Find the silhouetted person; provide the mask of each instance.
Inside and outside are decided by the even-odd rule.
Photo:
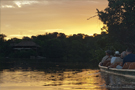
[[[122,65],[123,61],[123,59],[126,55],[126,51],[123,51],[120,55],[118,51],[116,51],[114,56],[116,56],[115,60],[113,61],[109,67],[110,68],[114,68],[118,65]],[[112,59],[111,58],[111,60],[112,60]]]
[[[118,65],[115,67],[118,69],[122,69],[125,63],[128,62],[135,62],[135,54],[133,54],[133,50],[129,48],[126,50],[126,55],[123,59],[123,63],[122,66]]]
[[[100,65],[105,65],[108,61],[109,63],[112,57],[111,53],[113,53],[109,50],[107,50],[106,52],[105,50],[106,56],[103,57],[101,63],[100,61]]]
[[[126,55],[128,55],[124,57],[123,61],[123,65],[122,66],[127,62],[135,62],[135,54],[133,54],[133,50],[129,48],[126,50]]]

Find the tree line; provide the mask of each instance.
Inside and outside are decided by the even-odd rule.
[[[20,42],[24,39],[13,38],[6,40],[3,38],[7,35],[1,34],[0,37],[0,57],[17,58],[28,58],[33,55],[38,56],[46,57],[45,61],[48,60],[52,62],[89,62],[98,63],[105,54],[105,50],[107,49],[116,50],[121,50],[125,49],[120,43],[115,41],[116,40],[110,40],[112,39],[108,37],[110,36],[104,32],[103,32],[100,34],[94,34],[93,36],[89,36],[84,34],[75,34],[71,36],[68,36],[63,33],[53,32],[55,33],[50,33],[42,35],[33,36],[32,35],[30,39],[40,46],[37,51],[31,50],[23,51],[23,50],[16,52],[14,52],[14,51],[11,44]]]
[[[135,0],[108,0],[108,7],[101,11],[97,9],[97,13],[99,18],[104,24],[104,25],[101,29],[101,34],[93,34],[93,36],[89,36],[84,34],[75,34],[71,36],[68,36],[63,33],[54,32],[52,33],[47,33],[43,35],[31,36],[32,41],[36,43],[41,46],[38,50],[37,52],[31,51],[25,51],[14,53],[10,44],[13,42],[18,43],[22,41],[22,39],[14,38],[7,40],[4,39],[6,35],[2,34],[0,36],[0,57],[10,57],[14,58],[16,57],[20,58],[22,57],[26,58],[30,56],[31,55],[37,55],[45,57],[50,61],[53,62],[89,62],[96,63],[100,62],[102,58],[105,54],[105,50],[109,49],[113,51],[113,52],[117,50],[121,52],[125,50],[128,47],[133,48],[131,49],[135,50],[135,6]]]

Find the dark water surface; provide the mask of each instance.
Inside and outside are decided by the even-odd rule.
[[[131,90],[135,89],[135,80],[119,76],[109,74],[101,72],[100,71],[99,69],[61,69],[57,69],[58,65],[56,68],[45,70],[31,69],[30,67],[26,69],[22,69],[21,67],[16,69],[12,68],[8,69],[4,69],[1,71],[0,72],[0,90]]]

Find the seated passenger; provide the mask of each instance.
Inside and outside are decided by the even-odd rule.
[[[126,51],[123,51],[121,54],[121,56],[116,58],[114,62],[113,61],[113,65],[112,63],[109,67],[114,68],[116,68],[117,65],[120,65],[121,68],[123,61],[123,59],[126,55]]]
[[[127,62],[135,62],[135,54],[133,54],[133,50],[129,48],[126,50],[126,55],[128,55],[123,58],[123,62],[122,66],[119,65],[115,68],[119,69],[122,69],[124,64]]]
[[[107,66],[110,67],[114,67],[114,65],[117,66],[115,64],[117,63],[118,65],[118,62],[122,62],[123,61],[120,57],[120,55],[119,51],[115,51],[114,57],[111,58],[111,61],[109,66],[109,62]]]
[[[133,54],[133,50],[129,48],[126,50],[126,52],[127,56],[125,57],[124,57],[123,61],[123,65],[127,62],[135,62],[135,54]]]
[[[117,57],[113,63],[113,64],[118,63],[124,62],[123,61],[123,59],[126,55],[126,51],[123,51],[120,55],[120,57]]]
[[[119,51],[115,51],[114,57],[111,58],[111,63],[112,65],[117,62],[119,62],[115,59],[119,59],[118,60],[120,59],[120,61],[122,61],[120,57],[120,55]]]
[[[106,56],[103,57],[101,63],[100,61],[100,65],[101,65],[105,66],[107,62],[109,62],[110,61],[112,57],[111,52],[112,51],[109,50],[105,51],[106,55]]]
[[[123,62],[123,59],[126,55],[126,51],[123,51],[121,54],[121,56],[115,59],[117,60],[114,61],[114,65],[110,66],[113,68],[116,68],[117,64],[118,65],[122,66]]]
[[[123,51],[121,54],[121,59],[123,59],[126,55],[126,51]]]

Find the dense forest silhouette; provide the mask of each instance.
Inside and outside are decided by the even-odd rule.
[[[97,11],[99,18],[104,24],[103,28],[101,28],[101,34],[93,34],[93,36],[89,36],[84,34],[75,34],[71,36],[68,36],[63,33],[54,32],[52,33],[47,33],[43,35],[31,36],[31,40],[40,46],[41,47],[36,50],[38,51],[31,50],[15,52],[14,51],[11,44],[20,42],[24,39],[12,38],[8,40],[5,40],[6,35],[2,34],[0,34],[0,58],[14,58],[14,59],[11,60],[1,59],[0,63],[1,62],[17,62],[15,58],[24,58],[28,58],[31,56],[41,56],[47,58],[42,60],[42,62],[82,62],[99,63],[104,55],[105,55],[105,50],[109,49],[113,51],[112,53],[117,50],[118,51],[122,52],[122,51],[126,50],[127,46],[135,50],[135,1],[133,0],[108,0],[109,3],[107,8],[104,9],[104,11],[99,11],[97,8]],[[30,60],[30,62],[34,62],[34,60]]]
[[[31,49],[26,51],[24,50],[14,51],[13,48],[12,44],[16,44],[22,41],[23,39],[14,38],[7,40],[6,40],[3,38],[7,35],[1,34],[0,43],[0,57],[3,58],[3,57],[8,58],[16,58],[17,61],[17,58],[30,58],[30,56],[40,56],[45,57],[47,58],[43,60],[46,62],[49,58],[49,61],[54,62],[91,62],[96,63],[100,61],[101,59],[105,54],[105,50],[110,49],[114,51],[117,50],[122,51],[126,48],[123,46],[118,42],[117,42],[111,38],[109,38],[109,35],[104,32],[103,32],[100,34],[94,34],[94,36],[90,36],[83,34],[75,34],[71,36],[67,36],[63,33],[53,32],[55,33],[50,33],[42,35],[33,36],[32,35],[30,39],[38,45],[40,46],[36,51]]]

